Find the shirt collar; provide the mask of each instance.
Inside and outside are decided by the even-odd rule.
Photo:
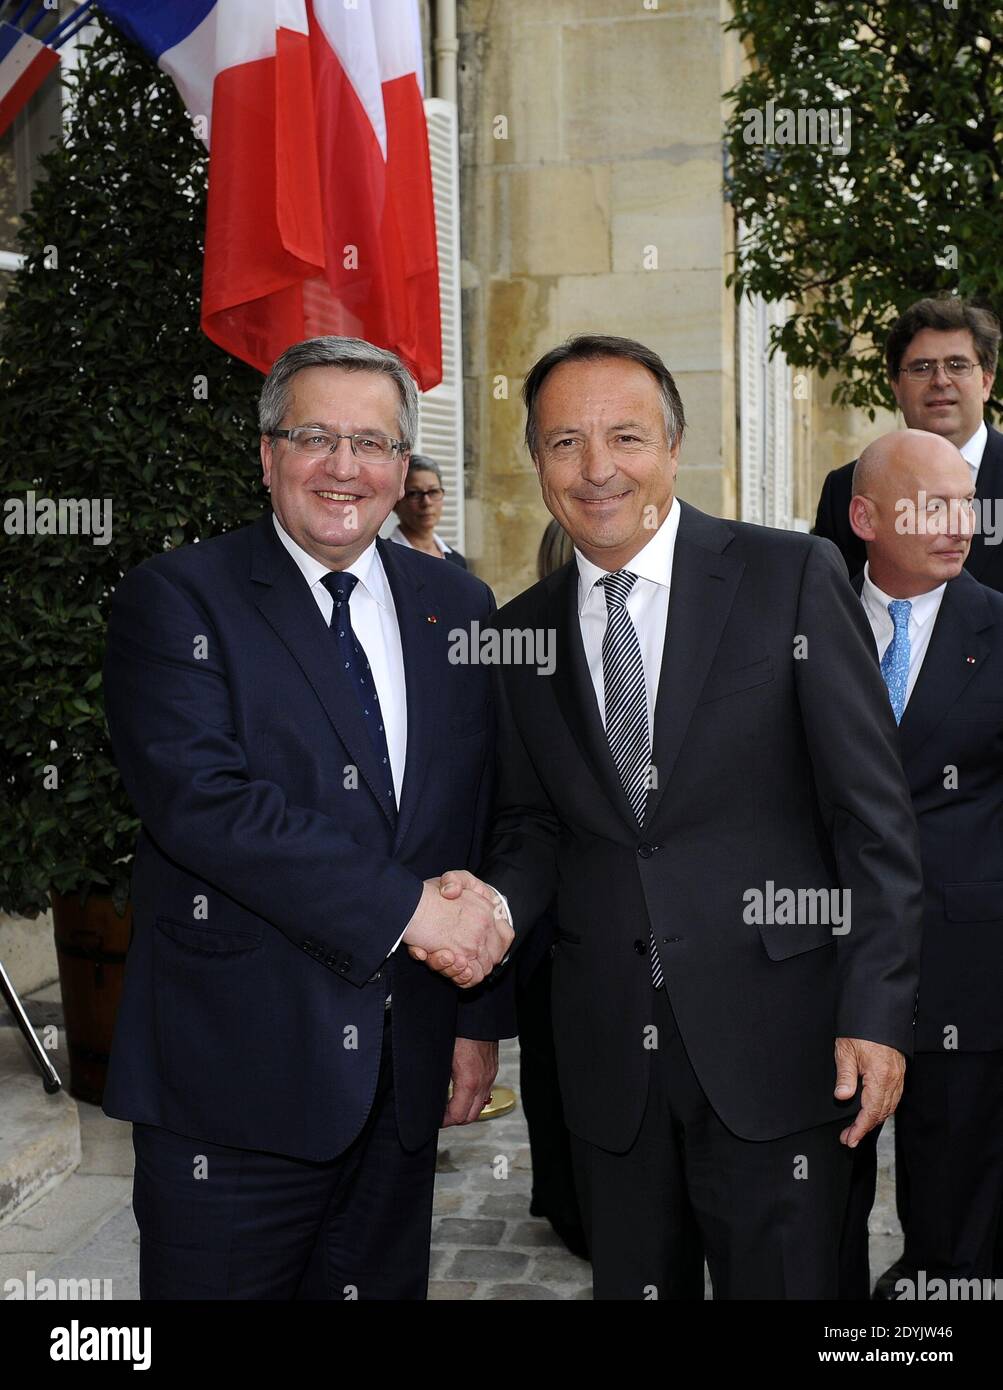
[[[644,547],[623,567],[641,578],[666,587],[670,586],[674,548],[681,512],[678,498],[674,497],[664,521]],[[579,613],[583,611],[595,591],[597,583],[611,572],[594,564],[576,547],[574,551],[579,573]]]
[[[345,571],[356,576],[360,585],[382,606],[387,607],[389,602],[388,586],[385,573],[379,559],[375,539]],[[314,589],[332,569],[311,555],[289,536],[273,511],[273,521],[278,537],[298,566],[309,586]]]
[[[946,587],[946,581],[935,589],[913,597],[909,600],[912,606],[909,618],[922,628],[939,609]],[[887,621],[891,621],[888,605],[894,601],[891,597],[879,589],[870,578],[869,563],[865,563],[861,598],[869,612],[873,614],[881,613]]]
[[[415,548],[398,525],[388,538],[395,543],[407,546],[409,548]],[[433,532],[433,539],[444,555],[450,553],[452,549],[448,544],[438,533]]]
[[[983,419],[974,435],[959,449],[962,455],[971,467],[977,471],[981,462],[988,437],[988,429]]]

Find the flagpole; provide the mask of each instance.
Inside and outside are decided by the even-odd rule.
[[[58,49],[89,23],[91,19],[92,0],[86,0],[46,38],[46,42],[48,46]]]

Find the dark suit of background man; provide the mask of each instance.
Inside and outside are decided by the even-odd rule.
[[[498,627],[557,633],[556,671],[546,676],[530,665],[499,666],[498,793],[483,878],[508,898],[518,941],[557,896],[558,944],[553,963],[553,1007],[559,1073],[599,1298],[692,1297],[701,1240],[717,1298],[833,1297],[852,1145],[896,1105],[911,1037],[918,963],[921,887],[915,826],[895,748],[895,728],[865,620],[834,548],[811,537],[719,520],[673,498],[684,420],[675,384],[658,355],[629,339],[585,336],[545,354],[526,378],[527,439],[548,507],[577,543],[575,559],[499,611]],[[852,929],[834,935],[829,914],[805,905],[801,923],[783,924],[765,903],[775,889],[850,891]],[[443,877],[443,889],[470,881],[463,873]]]
[[[891,387],[907,427],[940,435],[958,447],[969,465],[977,499],[1003,522],[1003,434],[984,421],[983,412],[994,382],[1000,338],[999,320],[990,310],[950,297],[917,301],[898,318],[891,329],[886,348],[886,361]],[[823,483],[813,532],[833,541],[841,551],[851,577],[862,571],[866,557],[864,544],[849,523],[853,461],[831,472]],[[1003,546],[981,531],[973,536],[965,568],[981,582],[1003,592]]]
[[[915,1049],[896,1116],[897,1174],[908,1173],[909,1191],[903,1214],[905,1250],[888,1288],[893,1298],[898,1277],[991,1278],[1003,1187],[1003,670],[1003,596],[980,584],[963,569],[973,523],[967,504],[974,491],[968,465],[952,445],[929,434],[903,430],[868,445],[857,465],[850,521],[867,546],[868,564],[855,580],[899,722],[900,751],[918,822],[925,887],[925,905]],[[873,1201],[875,1168],[871,1155],[861,1147],[849,1235],[854,1250],[866,1249],[868,1212]],[[896,530],[899,499],[911,499],[924,527]],[[866,1261],[861,1273],[845,1295],[867,1297]],[[921,510],[920,491],[932,502]]]
[[[107,711],[118,766],[142,821],[133,877],[135,927],[104,1102],[107,1114],[133,1121],[136,1158],[134,1204],[141,1235],[141,1291],[143,1298],[423,1298],[426,1290],[435,1150],[452,1066],[455,1091],[446,1119],[461,1124],[477,1117],[494,1079],[498,1037],[512,1033],[503,995],[464,993],[396,948],[400,942],[462,949],[475,986],[502,956],[512,935],[476,894],[449,903],[438,895],[436,875],[452,864],[477,861],[488,809],[492,716],[486,672],[447,660],[448,632],[488,618],[494,606],[487,586],[461,569],[374,539],[403,487],[417,417],[417,389],[397,357],[356,339],[323,338],[292,346],[274,365],[261,397],[261,461],[272,508],[255,525],[150,559],[124,577],[114,598],[105,671]]]

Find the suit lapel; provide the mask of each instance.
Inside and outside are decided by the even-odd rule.
[[[901,754],[904,762],[927,740],[934,729],[960,697],[990,651],[989,641],[980,633],[992,625],[988,604],[977,582],[963,572],[956,579],[948,582],[915,686],[905,709],[899,729]]]
[[[986,519],[993,523],[996,519],[995,510],[1003,504],[999,499],[1003,499],[1003,434],[989,425],[987,440],[979,467],[976,483],[976,497],[984,508],[990,509]],[[969,573],[978,579],[989,560],[989,548],[986,543],[985,531],[982,527],[977,535],[973,536],[969,555],[965,566]]]
[[[254,596],[256,606],[292,654],[314,690],[330,722],[359,773],[392,825],[395,820],[380,791],[381,783],[374,748],[366,730],[356,688],[334,657],[333,639],[300,569],[276,536],[270,512],[253,533],[251,579],[257,590]]]
[[[657,779],[649,794],[644,825],[651,825],[669,782],[698,699],[716,652],[745,567],[743,560],[722,553],[735,535],[727,523],[681,503],[682,511],[674,552],[668,614],[655,713],[652,760]]]
[[[426,581],[403,571],[403,559],[395,553],[399,546],[379,540],[377,550],[384,564],[395,606],[401,640],[407,704],[407,742],[405,768],[394,850],[402,843],[417,808],[432,754],[441,735],[436,716],[442,672],[448,660],[448,635],[441,611],[431,595]]]

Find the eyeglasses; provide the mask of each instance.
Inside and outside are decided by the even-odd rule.
[[[919,359],[900,368],[900,373],[918,381],[926,381],[933,377],[938,366],[943,365],[947,377],[952,380],[961,380],[969,377],[978,364],[963,357],[949,357],[942,362],[938,359]]]
[[[444,489],[441,487],[435,487],[426,490],[418,489],[405,490],[403,495],[404,499],[412,502],[425,499],[434,501],[444,496]]]
[[[270,432],[272,436],[286,438],[295,452],[308,456],[317,457],[335,453],[341,440],[348,439],[354,456],[368,461],[387,462],[393,458],[396,452],[404,447],[402,441],[390,438],[379,432],[363,432],[352,434],[333,434],[311,426],[299,426]]]

